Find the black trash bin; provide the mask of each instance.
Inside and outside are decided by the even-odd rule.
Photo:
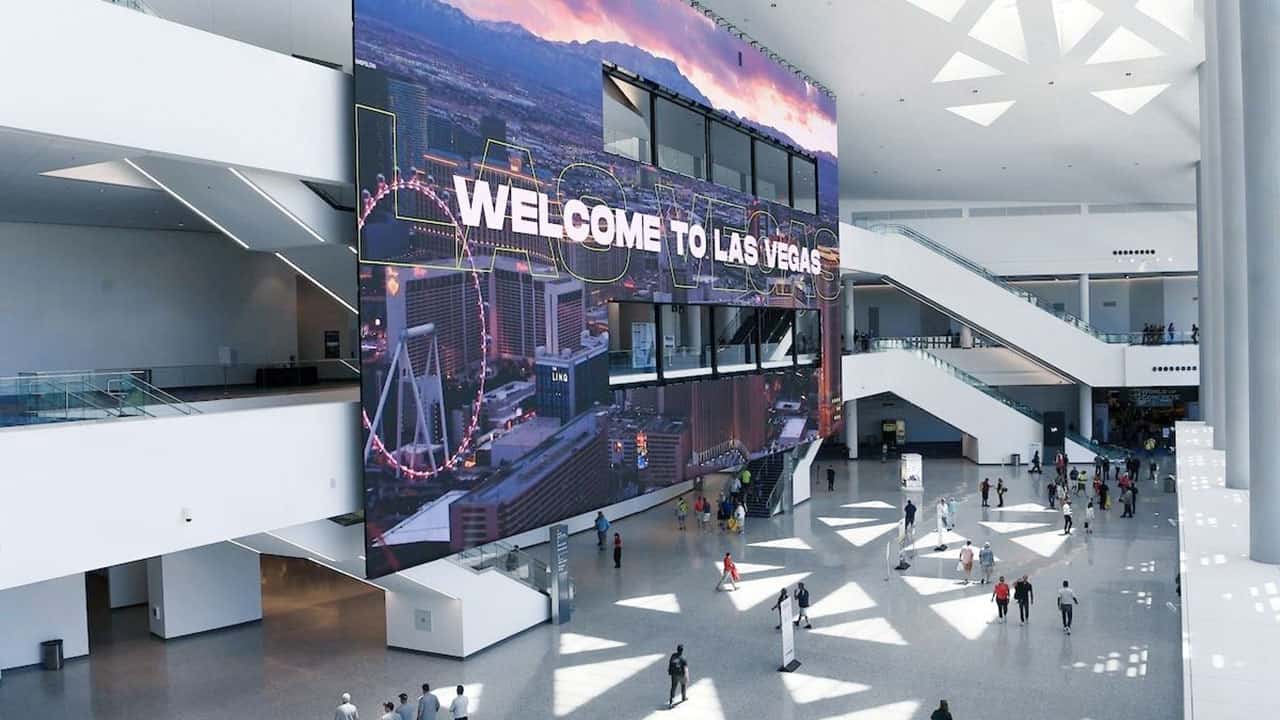
[[[63,649],[63,639],[56,639],[47,641],[41,642],[40,647],[41,667],[46,670],[61,670],[64,664]]]

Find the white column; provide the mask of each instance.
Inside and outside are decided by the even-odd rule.
[[[1088,273],[1081,273],[1078,280],[1079,290],[1079,299],[1080,307],[1078,315],[1079,319],[1088,324],[1090,320],[1090,277]]]
[[[1280,477],[1276,476],[1274,446],[1280,435],[1280,334],[1276,330],[1275,318],[1280,311],[1280,283],[1275,282],[1280,267],[1280,82],[1280,5],[1275,0],[1242,0],[1240,4],[1241,47],[1243,74],[1245,168],[1246,172],[1247,259],[1250,342],[1249,346],[1250,474],[1250,557],[1257,562],[1280,564]]]
[[[858,459],[858,434],[857,399],[846,401],[843,408],[844,440],[847,447],[847,459]]]
[[[1246,222],[1243,107],[1241,89],[1240,8],[1236,1],[1217,3],[1217,34],[1220,122],[1222,242],[1222,286],[1224,321],[1222,337],[1225,389],[1223,402],[1225,426],[1221,432],[1215,431],[1215,438],[1222,436],[1226,453],[1225,481],[1228,488],[1244,489],[1249,487],[1249,375],[1248,288],[1246,246]]]
[[[1078,384],[1078,426],[1080,434],[1087,439],[1093,439],[1093,415],[1092,390],[1091,386],[1084,384]]]
[[[1214,447],[1221,449],[1224,432],[1223,398],[1225,394],[1223,332],[1224,315],[1222,289],[1221,178],[1217,64],[1216,3],[1208,1],[1205,5],[1206,61],[1199,67],[1201,156],[1199,171],[1198,214],[1202,253],[1199,259],[1201,338],[1201,375],[1204,380],[1201,406],[1205,421],[1214,428]]]
[[[262,616],[261,589],[261,571],[258,553],[236,544],[221,542],[154,558],[147,559],[147,573],[150,632],[159,637],[168,639],[260,620]]]
[[[843,277],[842,282],[842,292],[843,324],[845,340],[845,352],[854,350],[854,335],[856,327],[856,313],[854,299],[853,277]],[[856,460],[858,456],[857,411],[857,400],[852,400],[844,403],[843,410],[844,432],[844,440],[847,447],[847,458]]]

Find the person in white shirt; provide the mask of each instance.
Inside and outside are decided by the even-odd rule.
[[[457,694],[450,704],[450,710],[453,720],[467,720],[468,716],[469,700],[464,693],[464,686],[458,685],[456,689]]]
[[[745,529],[745,524],[746,512],[743,504],[739,503],[734,510],[734,517],[737,524],[739,534],[744,533]]]
[[[1071,532],[1073,521],[1073,512],[1071,504],[1068,499],[1064,499],[1061,506],[1063,515],[1064,527],[1063,534],[1068,536]]]
[[[1087,505],[1085,512],[1084,527],[1086,534],[1092,534],[1092,530],[1091,525],[1095,515],[1094,504],[1092,500],[1090,500]]]
[[[336,708],[334,720],[359,720],[359,714],[357,708],[351,702],[351,696],[347,693],[341,694],[341,704]]]
[[[422,696],[418,699],[417,706],[417,715],[410,720],[436,720],[440,705],[439,700],[430,691],[430,686],[427,682],[422,685]]]
[[[1078,605],[1079,601],[1075,594],[1069,587],[1069,582],[1064,580],[1061,588],[1058,592],[1058,605],[1061,612],[1064,632],[1069,635],[1071,632],[1074,605]]]

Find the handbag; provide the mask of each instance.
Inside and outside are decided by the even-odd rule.
[[[963,561],[959,561],[957,562],[956,571],[959,572],[964,572],[964,565]]]

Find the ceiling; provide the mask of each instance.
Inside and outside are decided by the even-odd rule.
[[[104,145],[0,129],[0,221],[156,229],[207,231],[213,230],[197,216],[161,190],[46,176],[40,173],[120,160],[126,156],[127,150]]]
[[[1194,164],[1199,155],[1197,67],[1203,59],[1202,0],[701,0],[704,4],[833,90],[838,95],[842,213],[858,208],[856,199],[1007,201],[1132,202],[1195,202]],[[986,77],[946,80],[946,75],[992,74]],[[1143,96],[1159,92],[1138,109]]]

